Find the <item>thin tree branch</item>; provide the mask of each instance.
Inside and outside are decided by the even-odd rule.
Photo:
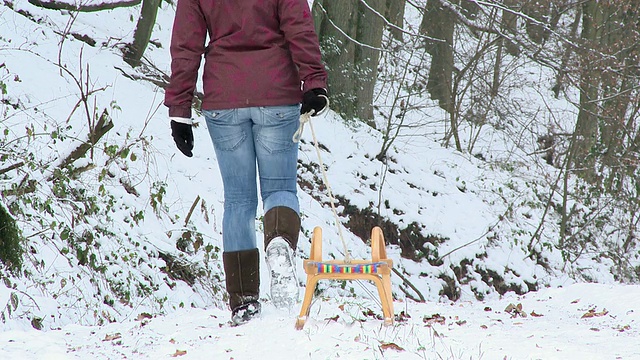
[[[81,4],[71,4],[59,1],[28,0],[29,3],[35,6],[52,10],[63,10],[83,12],[95,12],[105,10],[109,10],[122,7],[132,7],[140,4],[142,0],[128,0],[116,2],[112,2],[85,5]]]
[[[416,301],[419,302],[423,303],[426,301],[424,297],[420,291],[397,269],[392,267],[393,272],[401,278],[403,282],[413,290],[418,296],[420,300],[421,301]],[[405,294],[410,295],[405,292]]]
[[[21,161],[15,164],[14,164],[2,169],[0,169],[0,174],[3,174],[10,171],[18,168],[24,165],[24,162]]]
[[[430,41],[439,42],[445,42],[444,40],[435,38],[420,34],[416,34],[405,30],[401,28],[387,20],[385,16],[381,14],[367,3],[365,0],[359,0],[364,6],[384,21],[386,25],[392,28],[400,31],[411,36],[426,39]],[[317,4],[322,8],[323,12],[324,10],[320,4]]]
[[[350,36],[336,24],[333,21],[329,16],[326,10],[319,2],[315,2],[315,6],[318,6],[325,15],[330,24],[339,32],[349,40],[358,45],[363,47],[382,52],[386,52],[391,53],[391,51],[366,44],[360,42]]]

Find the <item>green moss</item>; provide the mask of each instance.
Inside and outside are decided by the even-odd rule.
[[[20,232],[12,216],[7,211],[4,206],[0,206],[0,261],[11,271],[15,273],[21,270],[23,250],[21,245],[22,239]]]

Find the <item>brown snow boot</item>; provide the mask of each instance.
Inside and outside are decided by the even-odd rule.
[[[259,315],[261,308],[259,301],[259,289],[260,285],[259,268],[259,249],[252,249],[250,250],[236,251],[223,253],[223,261],[226,278],[226,286],[229,297],[229,303],[232,313],[232,322],[237,325],[244,323]]]
[[[301,223],[299,215],[293,210],[287,207],[281,207],[271,208],[264,216],[264,235],[266,262],[268,266],[271,278],[271,285],[270,289],[271,299],[274,305],[279,308],[290,308],[298,301],[299,291],[295,268],[294,251],[297,246]]]
[[[301,221],[299,216],[293,209],[283,206],[279,206],[273,208],[266,212],[263,219],[264,233],[264,245],[266,250],[273,238],[282,237],[288,243],[292,250],[296,250],[301,226]]]

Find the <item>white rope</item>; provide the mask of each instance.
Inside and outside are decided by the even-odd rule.
[[[298,142],[303,132],[305,123],[309,123],[309,127],[310,127],[314,144],[318,158],[319,165],[322,173],[323,181],[327,188],[327,190],[330,200],[331,207],[334,217],[335,224],[338,229],[339,234],[343,247],[345,256],[343,261],[347,264],[351,264],[351,257],[345,240],[343,235],[340,221],[334,204],[335,200],[326,172],[322,159],[320,149],[311,120],[311,115],[316,113],[313,111],[301,115],[299,128],[293,136],[293,141]],[[328,97],[327,100],[327,106],[317,114],[323,114],[328,108]]]

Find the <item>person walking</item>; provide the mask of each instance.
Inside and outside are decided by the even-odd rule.
[[[192,104],[201,61],[204,55],[202,110],[215,151],[224,189],[223,240],[223,261],[232,322],[241,324],[260,314],[259,289],[259,251],[257,247],[255,223],[258,204],[258,180],[264,214],[263,221],[265,255],[271,278],[271,300],[278,308],[289,307],[298,300],[298,288],[293,259],[300,232],[299,202],[297,196],[297,169],[298,145],[292,138],[300,124],[300,114],[319,115],[327,106],[327,73],[322,63],[318,40],[307,0],[178,0],[171,38],[171,78],[165,93],[165,104],[168,108],[172,135],[178,149],[189,158],[193,155]]]

